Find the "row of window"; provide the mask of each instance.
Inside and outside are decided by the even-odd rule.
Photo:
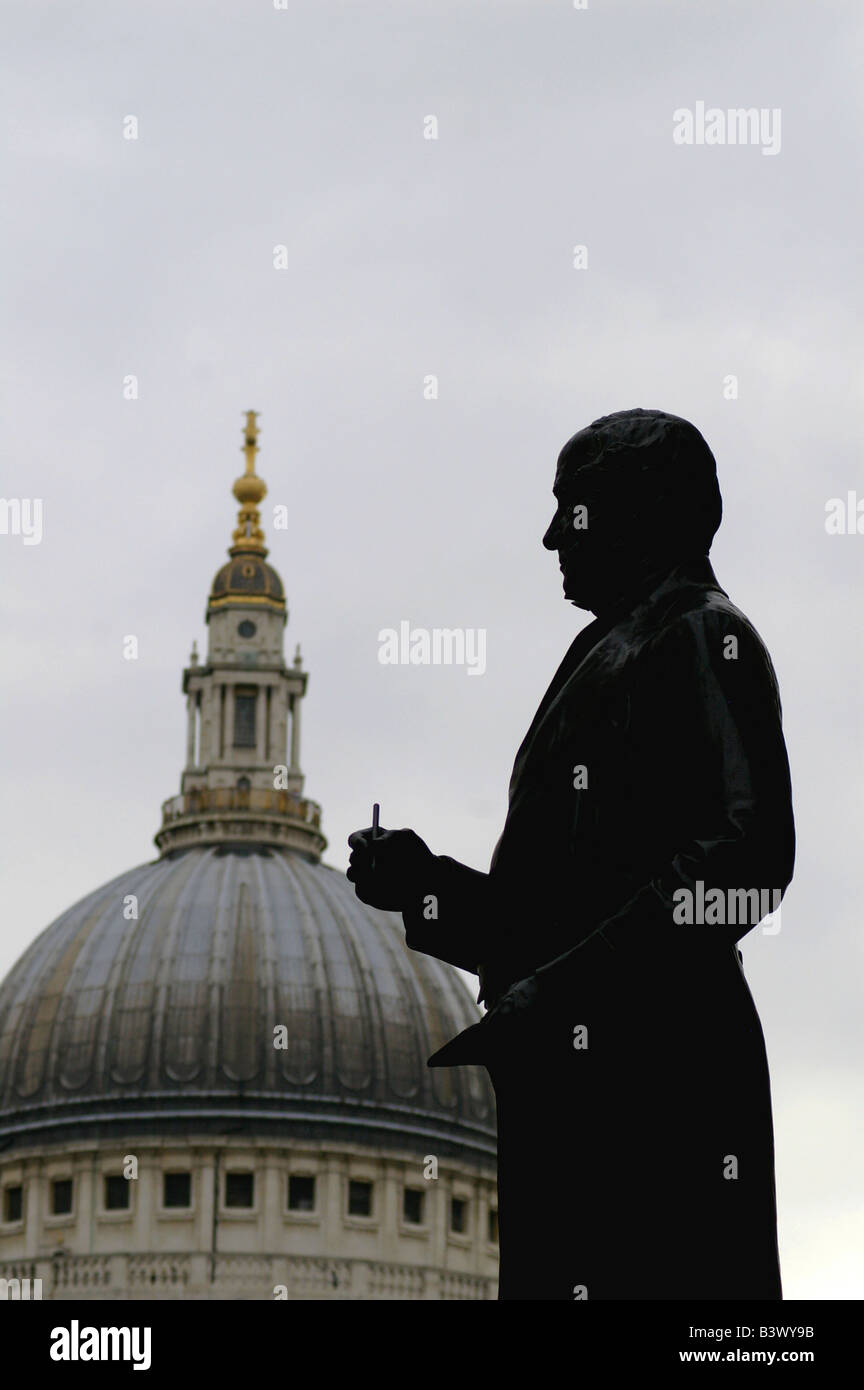
[[[187,1172],[164,1172],[163,1177],[163,1207],[191,1208],[191,1174]],[[124,1210],[130,1207],[130,1181],[120,1175],[103,1175],[103,1198],[104,1210]],[[73,1209],[73,1179],[54,1179],[50,1185],[50,1215],[70,1215]],[[3,1190],[3,1222],[10,1223],[23,1219],[23,1185],[7,1185]]]
[[[225,1208],[250,1209],[255,1206],[255,1173],[231,1170],[224,1175],[223,1200]],[[190,1209],[192,1204],[191,1173],[187,1171],[165,1171],[163,1175],[162,1206],[166,1209]],[[287,1210],[312,1213],[318,1209],[315,1175],[290,1174],[287,1183]],[[372,1218],[375,1214],[375,1185],[372,1181],[352,1179],[348,1183],[346,1211],[350,1217]],[[131,1182],[121,1175],[105,1174],[103,1178],[103,1202],[105,1211],[128,1210],[131,1204]],[[427,1192],[419,1188],[404,1187],[402,1217],[406,1224],[422,1226],[425,1222]],[[73,1208],[73,1179],[54,1179],[50,1185],[50,1211],[52,1215],[71,1215]],[[23,1185],[8,1185],[3,1190],[3,1220],[8,1224],[23,1219]],[[449,1225],[452,1233],[469,1234],[469,1200],[454,1195],[450,1200]],[[498,1239],[498,1213],[489,1208],[487,1239],[494,1244]]]

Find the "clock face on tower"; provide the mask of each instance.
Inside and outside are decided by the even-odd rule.
[[[238,633],[241,637],[250,638],[256,634],[256,627],[255,623],[249,620],[242,620],[238,626]]]

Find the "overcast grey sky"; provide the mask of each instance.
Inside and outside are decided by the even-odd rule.
[[[864,1296],[860,867],[863,843],[861,536],[826,534],[826,502],[863,487],[860,253],[863,8],[852,1],[610,0],[436,0],[432,3],[241,0],[77,0],[75,6],[4,3],[7,70],[0,99],[11,137],[1,241],[5,291],[3,496],[44,500],[42,543],[0,534],[3,577],[5,914],[0,971],[66,906],[123,870],[152,856],[161,800],[178,791],[186,728],[180,677],[193,637],[204,647],[203,604],[233,529],[243,410],[260,409],[265,529],[291,608],[287,642],[300,641],[311,678],[303,715],[306,792],[323,804],[329,863],[347,864],[346,837],[380,800],[384,825],[412,825],[433,848],[485,869],[503,822],[511,761],[544,688],[585,615],[563,602],[556,559],[542,549],[557,450],[574,431],[604,412],[640,405],[681,413],[700,428],[717,456],[726,518],[711,555],[721,583],[768,642],[781,683],[799,834],[799,861],[777,936],[748,936],[744,963],[766,1030],[775,1100],[782,1259],[787,1298]],[[378,630],[411,625],[486,629],[487,670],[379,665]],[[780,146],[675,144],[673,112],[706,107],[781,110]],[[271,506],[288,505],[289,529],[274,533]],[[138,635],[140,659],[123,660],[124,635]],[[138,377],[138,400],[123,399],[127,375]],[[587,246],[587,269],[574,269],[574,245]],[[423,398],[428,375],[439,378],[438,399]],[[123,138],[128,115],[138,118],[138,140]]]

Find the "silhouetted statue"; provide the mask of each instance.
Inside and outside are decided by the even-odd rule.
[[[713,457],[701,434],[685,420],[657,411],[631,410],[602,418],[574,436],[560,454],[554,488],[558,508],[543,543],[559,554],[567,599],[597,615],[566,652],[515,758],[507,818],[487,875],[432,852],[411,830],[354,833],[349,874],[363,902],[403,912],[408,946],[479,974],[488,1013],[429,1059],[429,1066],[483,1063],[497,1095],[499,1140],[500,1299],[780,1299],[771,1104],[764,1038],[735,943],[776,907],[793,873],[794,826],[778,689],[769,655],[754,628],[720,588],[707,556],[723,511]]]

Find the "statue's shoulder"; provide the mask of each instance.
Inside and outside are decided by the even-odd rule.
[[[653,614],[653,620],[645,625],[640,656],[645,660],[669,668],[734,672],[764,681],[777,693],[777,678],[767,646],[753,623],[719,586],[689,586],[678,594],[670,594],[667,602]]]
[[[646,637],[651,643],[677,636],[684,640],[689,636],[695,638],[701,633],[713,635],[725,629],[745,637],[764,649],[765,644],[751,621],[711,576],[713,580],[700,583],[689,582],[671,585],[656,596],[656,600],[644,614],[643,630]]]

